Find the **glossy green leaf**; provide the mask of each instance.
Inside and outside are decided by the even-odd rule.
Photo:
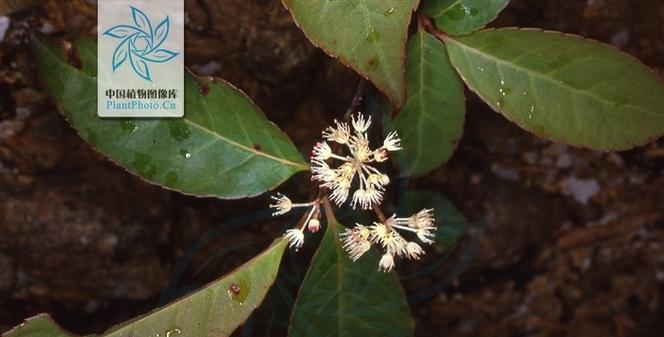
[[[67,332],[54,323],[50,316],[45,314],[40,314],[27,319],[20,325],[2,334],[2,337],[73,337],[74,335]]]
[[[317,251],[312,259],[310,268],[301,286],[291,319],[289,337],[349,336],[378,337],[378,336],[403,337],[412,336],[414,327],[405,295],[395,273],[383,273],[378,271],[378,258],[372,250],[353,263],[342,248],[339,234],[344,228],[335,222],[327,226],[326,232]]]
[[[96,42],[86,39],[78,41],[68,55],[58,46],[42,38],[35,38],[33,47],[44,84],[71,124],[88,143],[120,165],[150,181],[184,193],[225,198],[237,198],[257,195],[277,186],[295,173],[308,168],[300,154],[286,135],[266,119],[262,112],[241,92],[225,82],[197,78],[187,73],[185,77],[185,117],[180,119],[103,119],[96,116]],[[70,60],[81,65],[81,70],[69,64]]]
[[[449,61],[445,47],[441,42],[420,28],[418,32],[412,36],[408,44],[407,67],[408,99],[403,109],[394,120],[394,126],[402,139],[403,153],[406,159],[401,162],[402,173],[406,175],[417,176],[425,174],[438,167],[452,156],[463,130],[465,107],[463,85],[458,75]]]
[[[268,249],[231,273],[195,292],[164,307],[130,322],[121,324],[105,333],[103,337],[154,336],[172,336],[222,337],[231,335],[234,330],[246,320],[256,307],[260,304],[275,280],[279,269],[281,259],[287,244],[286,240],[280,239]]]
[[[413,214],[425,208],[432,208],[436,223],[437,228],[434,246],[435,250],[440,253],[454,246],[463,235],[465,235],[469,228],[468,221],[464,214],[460,212],[450,200],[439,192],[426,190],[409,190],[406,194],[404,200],[405,212],[402,214],[407,215]]]
[[[531,29],[502,29],[477,32],[463,37],[444,37],[451,61],[469,87],[492,107],[523,128],[543,137],[573,145],[602,150],[624,150],[652,141],[664,134],[664,90],[661,82],[651,71],[635,59],[608,46],[576,36]]]
[[[482,28],[495,19],[498,15],[508,4],[510,0],[427,0],[424,4],[424,14],[432,19],[437,28],[449,34],[458,35],[467,34]]]
[[[407,31],[413,10],[417,7],[418,0],[345,1],[283,0],[297,24],[314,44],[370,80],[384,93],[388,96],[396,108],[402,107],[405,101],[405,72],[404,68]]]
[[[249,316],[262,302],[276,278],[287,241],[280,238],[266,250],[234,271],[191,294],[141,317],[118,325],[99,336],[108,337],[153,336],[173,337],[177,336],[220,337],[230,336],[236,328],[246,321]],[[2,337],[75,337],[57,326],[48,315],[42,314],[28,319],[22,324],[2,335]]]

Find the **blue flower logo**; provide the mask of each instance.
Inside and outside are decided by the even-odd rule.
[[[104,32],[105,35],[121,40],[113,52],[112,63],[112,68],[114,72],[128,59],[135,73],[147,81],[152,81],[151,78],[148,63],[164,63],[174,58],[178,53],[160,47],[168,36],[169,32],[169,18],[168,16],[153,29],[151,22],[145,13],[130,5],[134,26],[124,24],[113,26]]]

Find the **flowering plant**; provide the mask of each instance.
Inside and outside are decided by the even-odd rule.
[[[254,197],[274,189],[299,172],[308,172],[317,196],[310,201],[294,202],[284,194],[274,194],[269,209],[274,217],[303,209],[303,218],[260,254],[225,276],[146,315],[114,327],[100,336],[185,336],[208,337],[228,336],[244,323],[267,296],[274,282],[297,279],[297,299],[290,294],[283,297],[290,310],[289,336],[414,336],[410,305],[423,296],[406,297],[397,275],[420,264],[395,269],[397,260],[428,260],[425,249],[445,239],[438,206],[422,203],[410,211],[385,217],[383,209],[393,178],[384,167],[397,155],[400,177],[418,178],[441,166],[453,154],[463,130],[465,107],[464,84],[489,106],[519,126],[541,137],[581,147],[606,151],[627,149],[653,141],[664,134],[664,97],[660,80],[635,59],[594,41],[560,33],[518,28],[481,30],[507,5],[508,1],[442,0],[323,1],[283,0],[298,27],[315,44],[368,80],[366,92],[383,94],[376,105],[386,108],[370,115],[381,119],[385,137],[374,145],[369,132],[378,134],[371,117],[361,113],[333,121],[314,147],[309,161],[305,161],[295,144],[245,95],[225,81],[185,74],[185,116],[181,119],[114,119],[101,121],[96,116],[96,78],[89,65],[96,63],[96,43],[83,38],[64,48],[38,36],[32,44],[43,82],[69,122],[90,145],[122,167],[152,183],[190,195],[232,199]],[[134,26],[113,29],[106,34],[122,40],[113,62],[117,69],[128,57],[142,78],[150,79],[147,63],[155,57],[168,26],[168,18],[153,30],[148,19],[134,9]],[[306,237],[326,228],[302,280],[280,269],[283,254],[289,246],[296,251],[304,247]],[[5,335],[9,337],[40,335],[68,336],[46,316],[38,316]],[[346,207],[375,214],[373,219],[345,227],[335,217],[335,212]],[[286,291],[282,281],[271,291]],[[430,287],[428,295],[437,293],[441,287]],[[164,58],[174,57],[165,51]]]
[[[407,218],[397,218],[395,214],[386,219],[379,207],[383,200],[384,191],[390,180],[388,176],[372,165],[386,161],[390,152],[401,150],[400,141],[396,130],[387,135],[379,148],[372,150],[370,146],[367,133],[371,125],[371,118],[358,112],[352,118],[352,128],[345,122],[334,121],[335,126],[330,126],[321,133],[326,140],[316,144],[312,152],[311,161],[312,181],[317,181],[320,188],[329,193],[325,194],[313,201],[305,203],[294,203],[286,196],[281,194],[271,197],[276,201],[269,207],[275,209],[274,215],[282,215],[297,207],[310,208],[300,228],[294,228],[287,230],[284,236],[288,239],[291,247],[297,250],[304,244],[304,231],[317,232],[320,228],[320,213],[321,198],[328,198],[340,206],[346,202],[354,187],[350,206],[354,208],[359,206],[363,209],[374,209],[380,220],[369,226],[359,224],[341,234],[340,239],[352,260],[356,261],[370,249],[373,244],[381,246],[384,252],[379,262],[379,270],[390,272],[395,267],[395,257],[404,257],[408,259],[418,260],[425,252],[419,244],[413,241],[408,241],[400,234],[399,230],[412,233],[423,243],[430,244],[434,242],[435,220],[431,209],[425,209]],[[327,141],[334,143],[335,148],[344,146],[347,153],[343,155],[336,154]],[[329,165],[328,160],[335,160],[343,163],[335,167]]]

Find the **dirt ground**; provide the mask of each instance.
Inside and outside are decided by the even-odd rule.
[[[506,121],[469,93],[465,132],[453,160],[428,176],[409,183],[412,188],[438,189],[453,200],[471,221],[485,224],[484,232],[466,237],[448,255],[449,266],[403,283],[409,295],[449,276],[464,256],[471,255],[470,263],[441,292],[412,305],[417,337],[510,336],[659,337],[664,328],[664,141],[621,153],[605,153],[575,148],[539,139]],[[21,322],[24,317],[48,311],[65,327],[77,333],[95,333],[154,308],[174,293],[163,294],[178,262],[203,234],[242,214],[264,209],[268,198],[232,201],[187,197],[152,186],[131,175],[90,149],[63,120],[39,84],[28,42],[33,29],[62,40],[95,33],[96,11],[93,1],[18,1],[24,9],[0,19],[0,332]],[[223,77],[247,92],[275,123],[284,129],[306,153],[329,120],[344,113],[358,80],[357,75],[308,44],[278,0],[187,1],[186,63],[197,74]],[[664,2],[657,0],[514,0],[492,25],[537,27],[578,34],[616,46],[633,55],[662,75],[664,71]],[[179,290],[209,281],[249,259],[281,233],[284,224],[271,220],[245,225],[206,241],[177,284]],[[288,311],[273,328],[245,329],[241,336],[283,335]],[[304,175],[286,184],[281,190],[307,195]],[[312,252],[305,250],[294,259],[305,263]],[[480,241],[475,253],[469,248],[477,237]],[[418,266],[408,266],[399,271],[405,274]],[[229,252],[222,247],[238,247]]]

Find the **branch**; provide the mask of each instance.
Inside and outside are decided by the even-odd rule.
[[[333,209],[328,197],[326,196],[322,198],[322,203],[326,218],[328,220],[328,224],[331,223],[338,223],[338,222],[334,214]]]
[[[372,207],[374,212],[378,218],[381,223],[385,224],[387,219],[386,217],[378,205],[374,204]]]

